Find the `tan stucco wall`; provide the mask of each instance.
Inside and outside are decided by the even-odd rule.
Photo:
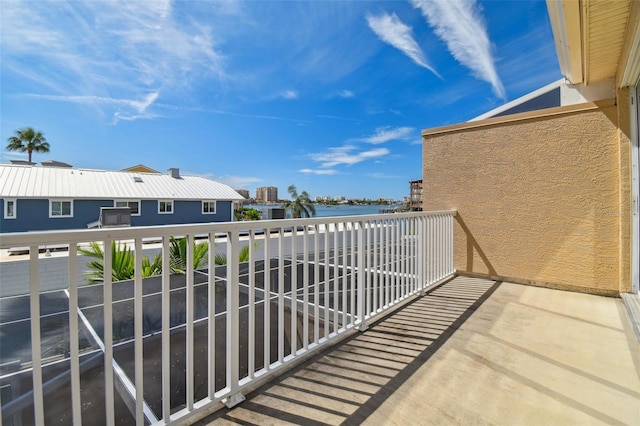
[[[629,284],[623,260],[628,242],[620,241],[628,230],[622,222],[628,221],[628,158],[618,128],[618,110],[612,100],[603,103],[551,109],[534,114],[523,114],[507,119],[494,119],[423,132],[423,188],[425,210],[458,209],[455,243],[455,266],[458,271],[501,276],[541,285],[614,295]]]

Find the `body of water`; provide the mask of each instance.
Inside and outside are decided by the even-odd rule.
[[[317,204],[315,204],[316,213],[315,217],[333,217],[340,216],[367,215],[378,214],[380,210],[392,209],[398,206],[396,205],[340,205],[332,206]],[[277,208],[281,205],[247,205],[244,207],[253,208],[263,212],[263,218],[267,217],[266,211],[271,208]]]

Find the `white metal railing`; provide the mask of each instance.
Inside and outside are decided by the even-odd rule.
[[[368,322],[408,298],[424,291],[426,287],[453,274],[453,225],[455,210],[380,215],[70,231],[2,234],[0,247],[30,247],[28,289],[24,298],[0,299],[2,303],[24,306],[28,297],[28,314],[0,323],[1,347],[26,345],[18,362],[20,367],[0,377],[3,388],[1,417],[6,421],[45,424],[58,404],[72,404],[63,411],[71,414],[75,425],[84,418],[104,415],[105,423],[113,426],[122,416],[133,416],[138,424],[183,423],[221,401],[231,407],[243,400],[243,389],[265,379],[304,354],[331,343],[349,329],[365,330]],[[104,250],[105,279],[103,285],[83,286],[76,277],[85,260],[78,255],[78,247],[94,240],[109,248],[112,241],[126,241],[135,252],[135,276],[132,281],[113,283],[111,277],[112,251]],[[143,252],[155,240],[165,266],[170,262],[170,237],[187,237],[188,258],[192,260],[194,243],[209,242],[208,264],[201,270],[196,270],[189,259],[185,276],[171,275],[167,267],[158,278],[141,278]],[[68,288],[63,292],[66,302],[58,311],[47,305],[49,299],[60,300],[60,294],[39,292],[40,268],[39,246],[68,244]],[[103,374],[99,395],[95,395],[97,386],[85,386],[98,368]],[[214,267],[216,251],[226,253],[228,263],[222,267]],[[242,247],[249,245],[249,262],[237,261]],[[0,363],[17,363],[7,354]],[[26,339],[23,332],[28,323],[30,337]],[[85,404],[89,400],[97,400],[99,404]],[[49,324],[55,318],[59,327]],[[88,405],[95,411],[82,411]]]

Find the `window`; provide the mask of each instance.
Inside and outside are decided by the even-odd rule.
[[[129,207],[131,210],[131,215],[134,216],[140,216],[140,201],[139,201],[138,201],[116,200],[114,203],[114,207]]]
[[[216,212],[216,201],[202,201],[202,214],[215,214]]]
[[[68,200],[51,200],[50,203],[50,217],[72,217],[73,215],[72,201]]]
[[[9,199],[5,200],[5,205],[4,218],[7,219],[15,219],[17,215],[17,205],[16,200],[12,199]]]
[[[173,212],[173,201],[158,201],[158,210],[159,214],[172,214]]]

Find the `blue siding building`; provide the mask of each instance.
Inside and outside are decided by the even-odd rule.
[[[164,225],[232,221],[234,201],[243,200],[242,196],[228,186],[203,177],[179,175],[179,169],[169,169],[168,174],[94,170],[16,165],[0,165],[0,233],[68,229],[84,229],[97,226],[102,208],[129,207],[131,212],[131,226]]]

